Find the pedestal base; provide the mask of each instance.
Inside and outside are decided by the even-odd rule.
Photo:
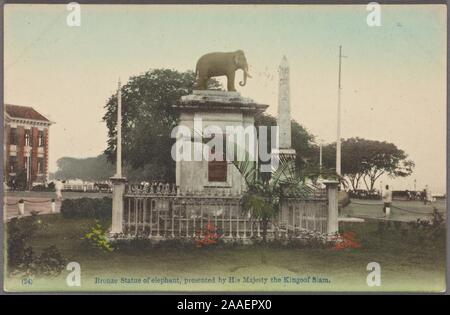
[[[286,158],[290,158],[295,159],[296,155],[296,151],[295,150],[290,148],[286,149],[280,148],[282,149],[273,149],[272,151],[272,155],[274,156],[278,156]]]
[[[295,160],[296,156],[296,151],[293,149],[273,149],[271,153],[271,162],[270,166],[271,168],[271,172],[273,172],[277,170],[280,165],[284,161],[290,161]]]
[[[240,194],[244,185],[242,176],[231,163],[218,165],[213,165],[203,153],[206,148],[200,138],[205,136],[205,140],[211,136],[211,131],[218,136],[221,135],[225,138],[233,137],[232,143],[240,141],[241,136],[246,137],[247,133],[254,131],[254,118],[256,114],[264,111],[269,105],[260,104],[249,98],[241,96],[240,92],[208,90],[194,90],[192,94],[183,96],[173,107],[179,115],[178,126],[186,131],[177,133],[177,147],[184,149],[176,151],[176,184],[181,192],[197,192],[206,193],[211,192],[219,194],[225,191],[231,194]],[[191,152],[185,159],[185,152],[188,152],[188,147]],[[239,143],[242,148],[246,147],[246,143]],[[200,153],[200,157],[196,159],[196,152]],[[256,141],[256,136],[251,137]],[[213,172],[217,175],[210,176]],[[190,134],[186,133],[188,128]]]
[[[207,90],[194,90],[192,94],[183,96],[177,104],[172,106],[180,113],[187,112],[223,112],[246,113],[253,115],[264,111],[269,106],[265,104],[260,104],[249,98],[244,97],[243,98],[239,92]]]
[[[110,233],[113,234],[121,234],[123,231],[123,205],[124,207],[123,199],[125,191],[125,184],[127,180],[123,177],[115,177],[117,176],[109,178],[112,182],[113,186],[112,207],[112,225]]]

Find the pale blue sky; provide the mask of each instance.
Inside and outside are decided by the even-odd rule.
[[[292,116],[318,137],[328,142],[335,141],[338,45],[342,45],[344,54],[349,56],[343,62],[343,137],[357,136],[393,142],[406,151],[417,164],[415,175],[404,180],[390,181],[397,188],[411,188],[415,177],[419,187],[428,184],[436,191],[445,191],[446,61],[446,7],[442,5],[424,5],[382,6],[382,26],[368,27],[366,6],[300,6],[227,6],[81,5],[81,27],[68,27],[66,23],[67,12],[64,5],[7,5],[5,11],[5,102],[33,106],[56,122],[51,129],[51,169],[55,171],[55,161],[62,156],[95,156],[106,146],[106,127],[101,122],[105,101],[115,89],[119,75],[123,81],[150,68],[165,67],[180,70],[193,70],[198,57],[207,52],[244,49],[254,77],[239,91],[245,96],[270,105],[268,112],[276,114],[277,86],[277,67],[284,54],[291,64]]]

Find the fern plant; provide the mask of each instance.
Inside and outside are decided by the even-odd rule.
[[[98,220],[96,220],[94,226],[90,228],[90,230],[86,233],[82,239],[86,240],[90,245],[101,250],[109,252],[112,252],[114,249],[109,241],[107,237],[107,230],[100,224]]]

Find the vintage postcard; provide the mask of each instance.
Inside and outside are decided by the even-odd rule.
[[[447,4],[301,4],[202,4],[88,4],[72,2],[56,4],[4,4],[3,53],[3,288],[5,292],[264,292],[444,292],[446,288],[447,186],[446,150],[447,98]],[[190,308],[187,300],[180,308]]]

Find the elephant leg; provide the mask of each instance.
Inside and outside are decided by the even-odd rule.
[[[195,82],[194,87],[195,89],[199,89],[201,84],[200,82],[200,80],[201,82],[200,77],[197,77],[196,81]]]
[[[207,84],[208,78],[205,76],[201,74],[199,74],[199,75],[196,82],[196,89],[201,90],[206,90],[207,86]]]
[[[208,85],[208,82],[209,78],[207,77],[203,77],[205,78],[202,78],[201,86],[203,90],[206,90]]]
[[[235,72],[233,71],[227,74],[227,90],[230,91],[236,91],[235,86]]]

